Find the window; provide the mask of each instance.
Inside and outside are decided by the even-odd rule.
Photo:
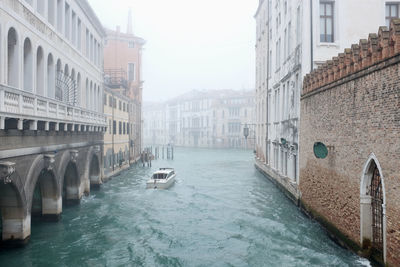
[[[128,48],[134,48],[135,46],[135,45],[134,41],[129,41],[128,44]]]
[[[285,29],[284,32],[284,52],[283,50],[284,54],[284,61],[285,61],[288,55],[287,54],[287,38],[288,40],[287,35],[287,29]]]
[[[128,66],[128,81],[130,82],[135,80],[135,64],[133,63],[129,63]]]
[[[77,47],[79,51],[81,51],[82,39],[82,30],[81,21],[78,17],[77,36]]]
[[[122,124],[120,120],[118,127],[119,125],[119,135],[123,134],[122,133]]]
[[[107,96],[108,95],[104,94],[103,101],[103,105],[105,105],[106,107],[107,103]]]
[[[320,4],[320,42],[326,42],[330,43],[334,42],[334,3],[332,2],[327,2],[321,1]]]
[[[109,104],[109,107],[112,107],[112,101],[113,103],[112,98],[112,96],[109,96],[109,102],[108,100]]]
[[[115,136],[116,132],[116,122],[114,119],[113,124],[113,133]]]
[[[119,110],[122,110],[122,104],[120,100],[119,103]]]
[[[386,22],[386,26],[390,27],[390,22],[392,19],[399,18],[399,6],[400,4],[394,3],[388,3],[390,4],[386,4],[386,18],[385,16]]]

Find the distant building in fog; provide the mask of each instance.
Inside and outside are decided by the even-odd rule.
[[[254,109],[255,103],[253,91],[218,90],[199,91],[195,90],[168,101],[165,105],[160,104],[156,105],[150,105],[144,109],[145,138],[145,144],[150,145],[159,145],[171,143],[177,146],[213,148],[254,148],[254,120],[255,114]],[[250,134],[247,145],[243,134],[243,129],[246,124],[250,127]],[[164,140],[164,144],[159,142]]]
[[[143,141],[145,145],[164,145],[168,143],[167,127],[166,120],[166,103],[144,103],[143,108],[143,116],[144,120],[143,125]]]

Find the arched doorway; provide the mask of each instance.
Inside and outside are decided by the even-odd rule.
[[[373,248],[377,250],[377,252],[383,255],[383,197],[382,182],[380,173],[376,165],[374,163],[370,188],[370,192],[369,193],[371,197],[372,219],[372,242]]]
[[[370,246],[372,257],[383,262],[385,261],[386,255],[386,239],[385,235],[386,231],[385,204],[385,198],[384,181],[379,163],[375,156],[372,154],[364,167],[363,176],[361,181],[360,198],[360,226],[361,242],[364,248]]]
[[[59,198],[59,193],[57,193],[57,184],[53,172],[43,169],[40,173],[36,183],[32,198],[31,213],[32,219],[48,219],[52,218],[56,219],[60,214],[62,210],[54,210],[58,207],[57,202]]]
[[[63,204],[69,205],[78,204],[79,204],[80,200],[79,189],[79,177],[77,167],[75,163],[71,162],[69,162],[66,168],[64,176],[62,195]]]

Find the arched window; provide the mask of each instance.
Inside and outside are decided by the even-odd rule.
[[[39,46],[37,50],[36,70],[36,90],[37,94],[44,96],[45,94],[45,81],[44,83],[45,76],[44,78],[45,73],[45,69],[44,56],[42,47]]]
[[[102,101],[102,97],[100,89],[100,87],[99,85],[97,90],[98,100],[98,105],[97,110],[98,112],[102,112],[102,105],[103,107]]]
[[[78,104],[77,103],[77,89],[76,76],[75,69],[72,69],[71,72],[71,82],[72,90],[70,96],[70,102],[74,105]]]
[[[81,83],[81,75],[82,74],[78,73],[77,78],[77,104],[78,106],[82,106],[82,100]]]
[[[90,85],[89,100],[89,109],[92,110],[93,110],[93,83],[94,82],[90,81]]]
[[[23,60],[24,82],[23,88],[25,91],[32,92],[33,90],[33,59],[32,46],[31,42],[29,38],[24,39],[24,62]]]
[[[62,87],[61,86],[60,82],[62,79],[63,72],[62,71],[62,64],[60,59],[57,60],[56,70],[56,74],[55,89],[55,96],[54,96],[56,100],[62,101],[63,97]]]
[[[85,104],[86,102],[85,107],[87,109],[89,109],[89,82],[87,78],[86,80],[86,85],[85,100]]]
[[[96,90],[97,86],[95,82],[93,85],[93,92],[92,96],[93,102],[92,110],[95,111],[97,110],[97,99],[96,97],[97,93],[96,95],[97,88]]]
[[[52,98],[56,97],[55,96],[55,70],[53,57],[51,53],[48,55],[47,62],[47,97]]]
[[[15,87],[19,87],[19,61],[18,44],[18,40],[17,33],[14,28],[10,28],[8,32],[7,39],[8,46],[7,51],[7,63],[8,61],[7,71],[8,75],[7,76],[8,85],[11,86]]]

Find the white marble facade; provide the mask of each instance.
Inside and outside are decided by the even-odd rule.
[[[0,117],[1,121],[0,129],[14,129],[16,124],[11,121],[17,119],[17,130],[25,129],[28,121],[28,130],[35,130],[43,125],[46,130],[59,130],[60,124],[66,129],[81,131],[101,131],[106,127],[103,111],[103,41],[105,34],[101,24],[86,0],[5,0],[0,2]]]

